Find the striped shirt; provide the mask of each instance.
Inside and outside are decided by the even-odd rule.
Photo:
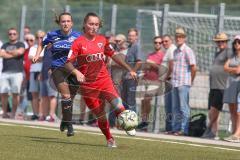
[[[177,87],[184,86],[184,85],[191,86],[191,65],[196,65],[196,59],[192,49],[185,44],[183,44],[174,51],[174,61],[172,77],[172,83],[173,87]]]

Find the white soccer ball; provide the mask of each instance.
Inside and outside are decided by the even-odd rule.
[[[131,130],[136,128],[138,124],[138,118],[137,114],[133,111],[130,110],[126,110],[122,112],[118,115],[118,120],[117,118],[118,123],[122,129],[123,129],[127,131]]]

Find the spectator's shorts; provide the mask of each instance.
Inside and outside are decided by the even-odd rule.
[[[223,100],[224,90],[216,89],[210,89],[209,98],[209,110],[211,106],[212,107],[213,107],[220,111],[222,110],[223,106]]]
[[[238,104],[237,107],[237,112],[240,113],[240,104]]]
[[[14,73],[4,72],[1,74],[0,81],[0,93],[15,93],[19,94],[21,90],[21,87],[23,79],[23,74],[22,72]]]
[[[47,80],[40,81],[40,95],[41,97],[46,96],[50,97],[51,96],[56,97],[57,95],[57,91],[50,86],[49,79],[45,79]]]
[[[39,92],[40,90],[40,82],[38,77],[40,73],[41,72],[31,72],[30,75],[30,81],[29,92]]]

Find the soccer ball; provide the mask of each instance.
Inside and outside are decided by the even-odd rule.
[[[118,117],[117,121],[121,128],[127,131],[131,130],[136,128],[138,124],[138,118],[137,114],[133,111],[129,110],[125,110],[119,114]]]

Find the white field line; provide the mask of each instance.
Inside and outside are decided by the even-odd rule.
[[[213,146],[204,145],[198,144],[188,143],[172,141],[161,140],[145,138],[135,137],[130,137],[115,135],[115,137],[125,139],[131,139],[147,141],[158,142],[167,143],[183,145],[190,146],[205,148],[210,148],[223,150],[230,151],[235,151],[240,152],[240,150],[236,149],[228,148]],[[59,131],[59,129],[55,128],[51,128],[38,126],[22,125],[11,124],[5,123],[0,123],[0,125],[11,126],[21,126],[30,128],[41,129],[48,130]],[[102,133],[90,132],[85,132],[84,130],[84,133],[86,133],[94,135],[102,135],[100,136],[104,135]],[[79,133],[81,131],[74,131]]]

